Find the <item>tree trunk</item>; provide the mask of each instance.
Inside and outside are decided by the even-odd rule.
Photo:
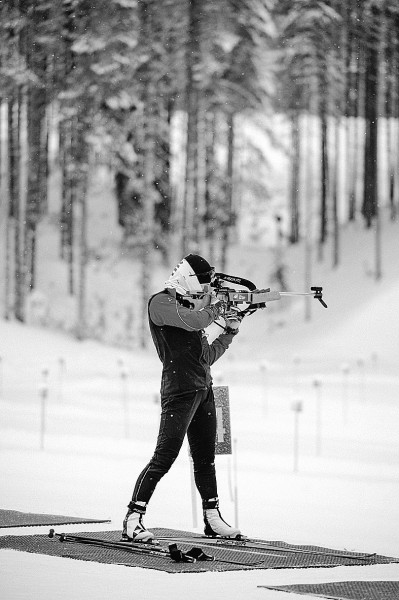
[[[12,275],[12,232],[13,234],[12,226],[12,222],[7,211],[5,222],[5,274],[4,303],[4,318],[8,321],[11,317],[12,312],[11,309],[11,303],[10,301],[11,297]]]
[[[393,39],[391,43],[391,67],[388,103],[388,136],[387,140],[388,160],[388,179],[389,197],[390,219],[394,222],[397,217],[399,198],[399,178],[397,166],[399,159],[399,139],[398,135],[399,131],[398,124],[398,89],[399,47],[399,39],[396,28],[393,29]]]
[[[143,349],[147,344],[147,305],[150,294],[151,282],[153,242],[154,202],[153,179],[154,153],[153,121],[155,117],[149,105],[146,109],[143,152],[144,182],[144,192],[145,196],[143,206],[144,213],[143,218],[141,253],[141,263],[142,267],[141,278],[142,303],[140,344]],[[149,86],[148,91],[148,102],[152,102],[149,98],[151,87]]]
[[[366,225],[369,229],[377,213],[377,183],[378,171],[377,166],[378,150],[377,146],[378,140],[378,91],[377,87],[378,65],[378,55],[376,47],[370,43],[366,48],[365,100],[365,124],[366,128],[364,161],[365,163],[364,184],[362,213],[365,219]]]
[[[80,210],[79,247],[78,285],[77,296],[77,318],[76,335],[77,339],[82,340],[86,338],[87,332],[86,303],[86,297],[87,277],[86,273],[87,267],[87,205],[86,190],[82,186],[80,190],[79,204]]]
[[[3,184],[3,141],[4,137],[3,126],[3,99],[1,95],[0,96],[0,190],[2,190]],[[0,61],[0,69],[1,67],[1,59]],[[5,102],[4,105],[5,107]]]
[[[205,123],[206,127],[206,134],[205,149],[206,153],[205,166],[206,170],[205,177],[205,211],[206,233],[206,237],[208,241],[208,248],[209,260],[213,265],[216,261],[215,232],[215,216],[216,200],[214,192],[215,188],[215,160],[216,120],[214,111],[208,111]]]
[[[205,222],[206,202],[205,200],[206,186],[206,109],[204,103],[204,99],[200,96],[199,100],[198,123],[196,174],[195,178],[196,184],[196,205],[197,209],[194,214],[194,231],[196,231],[197,245],[199,253],[201,254],[205,236]]]
[[[355,221],[358,210],[359,203],[359,180],[361,176],[360,170],[362,159],[361,145],[363,108],[363,95],[362,91],[364,86],[363,62],[364,62],[361,43],[357,35],[352,45],[351,64],[350,68],[352,73],[351,80],[350,91],[353,95],[353,99],[350,105],[348,129],[348,145],[350,149],[350,156],[348,174],[348,221]],[[358,19],[358,11],[357,2],[355,2],[354,17]]]
[[[21,224],[22,217],[21,212],[20,181],[20,170],[21,166],[20,143],[21,111],[21,103],[22,99],[21,92],[9,99],[8,110],[8,132],[9,136],[8,143],[9,165],[9,198],[10,202],[9,215],[10,223],[12,226],[14,241],[14,289],[13,308],[15,318],[21,321],[24,321],[24,285],[23,258],[23,240]]]
[[[8,148],[4,147],[4,153],[8,158],[4,172],[4,179],[2,182],[6,193],[4,199],[6,203],[4,212],[5,218],[4,230],[5,240],[5,259],[4,282],[4,319],[9,320],[11,316],[11,308],[10,303],[12,280],[13,235],[13,226],[11,214],[12,206],[10,190],[10,180],[11,176],[10,171],[11,168],[9,147],[11,142],[9,128],[10,118],[9,111],[13,99],[9,98],[6,108],[7,112],[7,119],[3,119],[3,113],[1,113],[0,130],[0,145],[2,145],[3,140],[8,139]],[[7,135],[3,136],[3,132],[7,127]]]
[[[349,167],[347,171],[348,175],[347,181],[348,199],[348,221],[351,222],[355,221],[357,210],[357,192],[359,172],[359,150],[360,140],[359,127],[360,117],[356,115],[347,118],[347,128],[348,156],[348,163]]]
[[[347,215],[348,221],[353,220],[355,204],[354,187],[353,182],[356,176],[353,172],[354,164],[354,132],[355,112],[354,107],[355,103],[354,98],[356,94],[357,55],[355,37],[351,25],[355,7],[354,0],[349,0],[343,8],[345,35],[343,35],[345,42],[345,48],[342,54],[343,59],[345,63],[345,95],[342,115],[345,125],[344,129],[346,142],[345,147],[345,175],[344,200],[347,205]]]
[[[319,99],[317,76],[312,74],[308,86],[308,111],[306,121],[306,127],[304,131],[305,144],[304,153],[305,166],[304,173],[304,191],[302,203],[303,217],[304,259],[304,283],[306,291],[310,291],[312,274],[313,258],[314,230],[313,232],[315,199],[319,194],[319,183],[320,177],[318,171],[319,162],[317,153],[319,133],[319,118],[318,120],[320,97]],[[311,319],[313,304],[309,296],[305,296],[305,312],[304,317],[306,322]],[[314,74],[317,73],[317,66],[315,63]]]
[[[327,236],[328,215],[327,217],[328,201],[329,173],[328,150],[328,131],[327,112],[325,108],[323,108],[320,115],[321,123],[321,176],[320,221],[319,243],[318,254],[318,259],[323,260],[323,249]]]
[[[86,338],[87,331],[86,298],[87,294],[86,290],[87,286],[87,250],[88,246],[87,241],[87,182],[86,180],[88,173],[82,173],[84,178],[79,187],[80,224],[79,241],[79,273],[77,319],[77,338],[81,340]]]
[[[183,213],[182,250],[182,255],[186,254],[188,250],[196,250],[198,245],[198,202],[197,161],[199,97],[199,88],[200,46],[200,26],[201,4],[200,0],[188,0],[189,12],[188,40],[186,50],[186,61],[187,81],[186,90],[187,112],[186,155],[186,163],[185,186]]]
[[[227,268],[227,255],[230,239],[230,229],[234,220],[233,209],[233,187],[234,165],[234,115],[229,112],[227,127],[228,127],[227,138],[227,158],[226,181],[226,194],[223,218],[221,249],[221,268],[223,273]]]
[[[171,222],[173,211],[174,195],[170,172],[171,162],[171,152],[170,143],[172,102],[163,101],[158,103],[158,110],[157,115],[158,125],[156,130],[158,134],[155,140],[155,157],[156,161],[154,177],[154,184],[157,196],[154,209],[154,217],[157,230],[156,235],[156,247],[161,253],[164,266],[170,265],[171,245]]]
[[[156,102],[156,92],[154,79],[154,74],[151,69],[147,69],[143,82],[143,179],[144,183],[143,204],[143,213],[141,237],[141,321],[140,344],[142,348],[146,348],[148,339],[147,314],[147,307],[151,286],[152,260],[154,237],[154,189],[153,185],[154,177],[155,151],[155,134],[157,125],[156,120],[157,115]],[[145,48],[152,38],[152,22],[156,4],[150,0],[146,2],[140,2],[141,27]]]
[[[292,142],[291,165],[290,205],[290,235],[289,239],[291,244],[296,244],[299,240],[300,231],[299,220],[300,216],[299,211],[299,177],[301,156],[300,155],[299,115],[297,111],[293,111],[291,118],[291,138]]]
[[[334,120],[335,122],[335,134],[334,139],[335,143],[334,162],[334,171],[332,179],[332,211],[333,233],[333,256],[332,265],[335,269],[339,264],[339,224],[338,201],[339,173],[339,164],[340,142],[340,119],[337,115]]]
[[[377,81],[377,146],[378,148],[378,135],[380,128],[378,125],[383,119],[386,120],[386,77],[387,73],[386,64],[387,27],[386,12],[383,8],[380,13],[379,26],[378,58]],[[382,194],[381,181],[385,173],[382,173],[377,164],[377,190],[375,212],[375,279],[378,280],[382,278],[382,230],[381,213],[380,208],[383,203],[381,198]],[[389,160],[389,156],[386,158]]]
[[[310,93],[309,102],[310,113],[309,111],[306,118],[305,139],[306,144],[305,151],[304,190],[303,206],[304,220],[304,247],[305,251],[304,260],[304,283],[306,291],[310,291],[312,272],[313,244],[313,214],[314,182],[315,178],[314,169],[314,141],[313,120],[316,114],[312,105],[315,100],[315,96]],[[305,296],[305,321],[310,321],[312,314],[312,305],[310,297]]]
[[[346,181],[348,170],[348,164],[347,160],[341,167],[340,163],[341,149],[348,147],[348,140],[342,139],[346,132],[346,127],[344,126],[345,118],[348,112],[348,76],[347,78],[349,55],[348,48],[349,44],[348,35],[348,30],[349,8],[347,3],[341,3],[340,8],[342,19],[342,25],[338,39],[338,46],[337,50],[333,52],[332,58],[339,70],[338,79],[335,84],[335,90],[334,105],[336,106],[334,124],[335,135],[334,138],[334,168],[332,190],[333,236],[333,251],[332,264],[334,269],[339,265],[340,257],[340,216],[339,212],[340,196],[340,185],[344,175]]]
[[[34,289],[35,285],[35,262],[36,232],[37,224],[40,219],[45,198],[43,198],[43,193],[45,186],[43,179],[46,179],[47,173],[44,169],[47,159],[46,155],[47,149],[43,144],[43,129],[45,125],[46,115],[46,100],[44,88],[31,87],[28,94],[28,153],[29,151],[27,182],[28,186],[27,195],[25,227],[25,256],[26,284],[28,289]]]
[[[73,118],[68,119],[64,119],[60,126],[61,173],[62,175],[62,196],[61,219],[61,257],[67,262],[68,268],[68,291],[70,295],[74,295],[75,291],[74,278],[74,201],[75,194],[74,189],[75,184],[74,180],[73,147],[73,138],[74,134],[73,127]]]
[[[74,134],[73,158],[74,160],[74,192],[77,200],[76,204],[80,209],[80,219],[79,228],[77,228],[77,240],[78,246],[76,254],[78,255],[77,274],[77,318],[76,337],[80,340],[86,339],[87,333],[86,294],[87,282],[87,264],[88,260],[87,256],[88,252],[87,231],[87,197],[88,181],[90,169],[89,152],[88,145],[85,136],[88,128],[86,115],[83,110],[79,117],[79,121],[75,121]]]
[[[365,51],[359,44],[358,73],[357,91],[356,112],[355,137],[354,160],[354,189],[355,201],[354,209],[356,214],[361,206],[364,187],[365,157],[365,69]]]

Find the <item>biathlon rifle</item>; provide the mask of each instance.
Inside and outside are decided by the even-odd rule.
[[[214,278],[207,291],[223,304],[223,317],[228,318],[239,318],[240,320],[245,316],[252,314],[258,310],[266,308],[267,302],[280,300],[282,296],[312,296],[316,299],[327,309],[327,305],[322,298],[322,287],[318,287],[314,286],[310,288],[310,292],[271,291],[271,288],[260,289],[251,281],[242,277],[234,276],[223,273],[215,273]],[[238,286],[242,286],[246,288],[245,290],[226,287],[224,283],[229,283]],[[199,297],[199,294],[191,293],[186,295],[190,298]],[[244,309],[238,308],[243,305],[247,305]]]

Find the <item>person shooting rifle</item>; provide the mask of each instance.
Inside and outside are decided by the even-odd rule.
[[[225,522],[220,514],[215,463],[215,448],[217,424],[211,372],[211,367],[226,351],[239,331],[240,323],[243,317],[265,307],[268,300],[278,300],[283,293],[259,290],[250,280],[219,273],[201,255],[189,254],[178,263],[161,291],[153,295],[148,301],[148,314],[150,331],[158,355],[163,365],[161,384],[161,414],[159,431],[154,454],[137,478],[123,523],[122,540],[149,542],[154,541],[154,534],[145,527],[143,520],[149,502],[159,481],[169,470],[178,456],[186,433],[193,462],[195,483],[201,497],[206,536],[241,537],[241,531]],[[218,324],[223,330],[215,340],[209,344],[204,330],[213,323]],[[243,286],[248,290],[236,290],[223,286],[225,282]],[[321,288],[312,288],[312,294],[326,306],[321,297]],[[225,325],[217,323],[222,318]],[[247,305],[243,310],[239,307],[243,304]]]
[[[223,331],[210,345],[204,330],[223,315],[223,306],[221,300],[211,293],[209,287],[215,278],[215,269],[201,256],[189,253],[175,268],[161,291],[149,298],[148,313],[150,332],[159,357],[163,365],[161,384],[161,414],[159,432],[153,456],[138,476],[123,524],[122,539],[146,542],[154,541],[154,534],[144,526],[143,519],[149,502],[159,481],[169,470],[179,454],[186,433],[193,462],[195,483],[202,500],[205,529],[205,535],[237,538],[241,532],[224,521],[219,510],[219,505],[215,464],[216,413],[210,368],[225,352],[238,332],[240,323],[239,318],[225,314]]]

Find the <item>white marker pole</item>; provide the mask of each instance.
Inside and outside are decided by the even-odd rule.
[[[44,451],[44,444],[46,429],[46,410],[47,406],[48,388],[46,381],[41,384],[39,389],[40,403],[40,449]]]
[[[350,372],[350,368],[348,364],[344,363],[342,366],[342,373],[343,377],[342,382],[342,411],[344,425],[347,421],[348,411],[348,377]]]
[[[124,418],[124,434],[126,439],[129,438],[129,410],[128,401],[127,378],[127,372],[123,366],[120,373],[121,383],[121,393],[122,407]]]
[[[302,402],[298,400],[292,404],[292,409],[294,412],[294,472],[298,472],[299,454],[299,415],[303,408]]]
[[[301,362],[301,360],[300,356],[294,356],[293,361],[293,393],[294,395],[299,393],[299,374]]]
[[[314,387],[316,391],[316,455],[319,456],[321,455],[322,447],[322,381],[319,379],[315,379],[313,383]]]
[[[58,399],[63,402],[64,396],[64,382],[66,367],[66,362],[64,358],[60,357],[58,361],[59,367],[59,380]]]
[[[267,366],[265,363],[261,363],[260,365],[262,381],[263,399],[262,406],[263,404],[263,412],[265,416],[267,415],[268,411],[268,373]]]
[[[364,401],[366,400],[366,396],[365,391],[366,390],[365,383],[365,361],[361,358],[360,357],[357,361],[358,371],[358,382],[359,402]]]
[[[233,487],[232,463],[232,462],[230,454],[228,457],[228,485],[229,491],[230,501],[234,502],[235,498]]]
[[[40,449],[44,451],[44,442],[46,430],[46,416],[47,406],[48,390],[49,392],[48,385],[49,370],[46,365],[45,367],[43,367],[41,372],[42,378],[42,382],[39,387],[40,409]]]

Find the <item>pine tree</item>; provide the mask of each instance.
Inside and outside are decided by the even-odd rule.
[[[398,75],[399,67],[399,10],[393,3],[389,8],[390,14],[388,39],[392,40],[387,49],[388,55],[388,110],[388,134],[387,138],[388,166],[388,181],[389,197],[390,217],[392,221],[396,220],[399,208],[399,175],[397,167],[399,156],[399,134],[398,119],[399,113],[398,109],[399,105],[399,79]]]
[[[364,186],[362,212],[367,227],[370,228],[377,212],[377,194],[378,172],[377,170],[378,160],[377,148],[378,138],[378,56],[376,24],[377,14],[377,9],[374,7],[370,7],[365,16],[369,27],[369,36],[366,44],[365,71],[365,121],[366,125],[365,148],[365,163]]]
[[[260,2],[256,5],[248,1],[223,0],[223,3],[202,3],[198,18],[197,29],[200,42],[197,52],[196,84],[187,89],[195,100],[192,106],[198,106],[195,152],[187,153],[186,184],[186,200],[185,213],[189,215],[191,210],[194,218],[193,225],[195,230],[202,230],[202,223],[205,219],[207,235],[212,237],[212,252],[216,251],[213,230],[221,231],[220,256],[221,264],[225,265],[227,261],[227,250],[230,244],[230,232],[235,222],[235,209],[234,205],[236,173],[235,140],[237,116],[245,114],[249,117],[263,110],[262,101],[267,94],[260,76],[264,53],[270,42],[270,34],[266,30],[271,21],[266,2]],[[222,164],[215,149],[210,148],[210,140],[217,145],[222,145],[226,158]],[[211,175],[223,171],[221,175],[225,185],[208,185],[209,177],[216,183],[218,177]],[[215,137],[205,133],[212,121],[217,129]],[[205,170],[207,182],[205,186],[201,185],[199,173]],[[195,233],[197,247],[202,236]],[[188,128],[188,149],[192,141]],[[217,195],[211,197],[213,186]],[[190,207],[190,193],[194,207]]]
[[[48,85],[47,69],[48,69],[49,54],[54,46],[54,42],[49,24],[50,15],[47,2],[26,2],[24,7],[29,19],[29,26],[24,29],[24,52],[31,78],[27,92],[27,133],[28,155],[27,194],[25,214],[25,230],[24,257],[27,289],[33,289],[35,285],[36,247],[36,233],[37,225],[46,209],[47,203],[47,115],[46,110],[50,100],[51,90]]]
[[[95,5],[85,0],[68,0],[63,4],[62,23],[64,44],[56,68],[56,74],[63,73],[63,87],[58,94],[61,115],[60,136],[63,199],[61,214],[61,250],[69,265],[69,292],[77,296],[77,319],[76,332],[79,338],[85,337],[87,328],[86,308],[87,226],[86,199],[90,166],[90,137],[95,138],[97,134],[102,135],[105,127],[115,125],[114,114],[121,117],[115,133],[122,130],[131,116],[130,106],[135,102],[129,95],[133,70],[137,68],[137,61],[131,60],[137,41],[133,25],[137,23],[137,11],[132,3],[115,1],[111,3],[103,1]],[[120,110],[124,105],[128,110]]]
[[[23,31],[26,21],[21,12],[21,2],[17,0],[12,0],[1,5],[0,42],[0,93],[7,104],[8,168],[7,177],[8,203],[5,242],[5,317],[9,318],[13,315],[20,321],[24,321],[24,293],[25,277],[23,261],[23,219],[24,215],[22,203],[20,182],[21,166],[21,113],[25,87],[29,80],[29,76],[23,51]]]
[[[308,0],[304,2],[282,2],[277,5],[275,11],[280,33],[279,43],[281,59],[281,86],[280,91],[285,101],[279,106],[292,116],[292,111],[296,111],[298,120],[300,112],[304,110],[314,115],[316,110],[320,121],[320,159],[321,163],[320,180],[319,236],[319,257],[323,256],[322,251],[328,233],[329,193],[330,168],[329,163],[328,144],[329,132],[328,117],[331,112],[331,58],[330,54],[339,19],[339,15],[327,1],[319,2]],[[295,212],[294,223],[299,217],[298,203],[292,199],[291,204]],[[313,78],[317,81],[317,99],[314,99],[315,87],[312,83]],[[296,236],[292,234],[293,241],[296,241]],[[293,173],[297,172],[293,166]]]

